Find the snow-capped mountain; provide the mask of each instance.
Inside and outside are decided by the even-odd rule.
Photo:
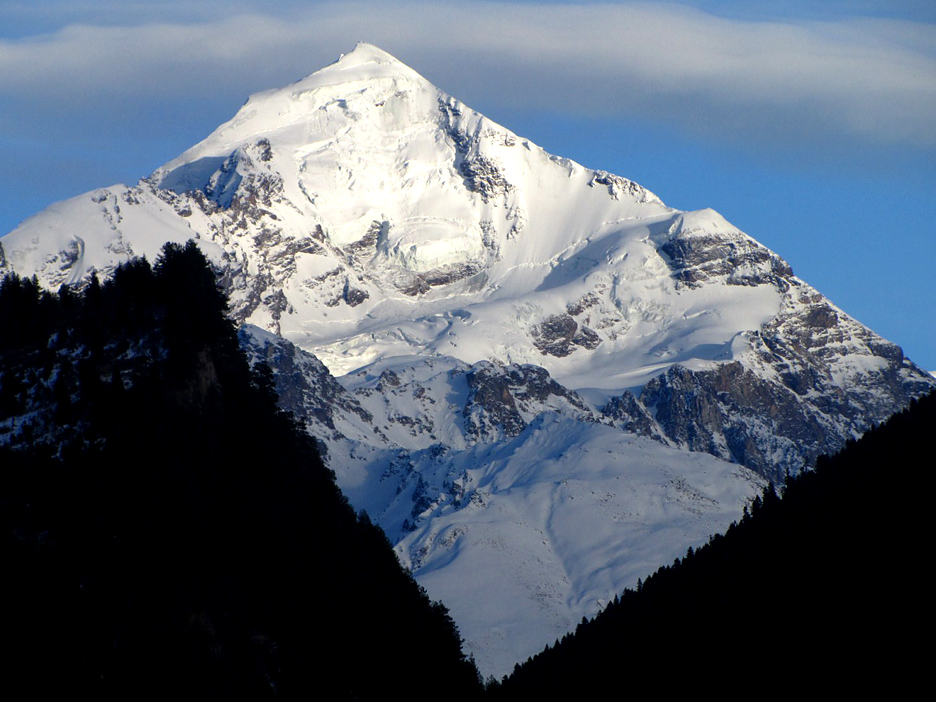
[[[730,523],[767,478],[778,481],[822,452],[832,451],[936,384],[894,345],[859,324],[794,275],[789,264],[709,210],[681,213],[627,179],[558,158],[473,111],[376,47],[363,43],[333,64],[285,88],[253,95],[229,123],[134,186],[112,186],[51,206],[0,240],[0,269],[33,276],[52,289],[105,274],[134,254],[154,258],[165,241],[195,240],[220,269],[246,349],[276,370],[282,402],[304,419],[323,443],[345,494],[382,525],[419,581],[450,608],[483,672],[499,674],[562,634],[620,590]]]

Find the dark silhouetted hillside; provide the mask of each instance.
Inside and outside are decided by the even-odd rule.
[[[382,699],[444,688],[447,696],[470,696],[479,690],[475,667],[462,655],[458,633],[445,608],[432,602],[399,565],[383,533],[351,509],[318,457],[313,440],[287,415],[277,409],[270,372],[251,373],[225,312],[226,302],[204,257],[193,244],[168,246],[153,267],[141,259],[122,267],[104,284],[94,281],[81,295],[64,288],[57,296],[41,291],[34,282],[10,276],[0,283],[0,510],[3,530],[3,684],[8,692],[92,694],[130,699],[151,693],[258,699],[273,696],[333,699]]]

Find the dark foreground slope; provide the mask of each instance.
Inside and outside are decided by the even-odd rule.
[[[374,699],[444,686],[450,695],[470,696],[478,690],[477,672],[461,653],[459,636],[444,607],[432,603],[400,566],[382,532],[351,510],[320,461],[313,442],[287,414],[277,411],[270,374],[249,372],[210,268],[195,246],[168,246],[154,267],[141,260],[120,268],[104,286],[94,282],[82,295],[41,293],[34,283],[9,277],[0,284],[0,551],[4,573],[1,634],[3,641],[2,690],[87,692],[127,699],[154,692],[254,698],[318,694],[327,699]]]
[[[587,699],[616,690],[630,694],[728,691],[732,694],[791,692],[886,692],[892,696],[914,689],[928,671],[928,637],[932,622],[931,588],[923,566],[932,537],[926,486],[932,463],[932,439],[936,426],[936,395],[930,394],[831,458],[821,458],[816,469],[788,482],[781,499],[768,489],[741,522],[678,562],[655,573],[636,592],[628,591],[596,618],[516,670],[495,693],[511,699],[528,699],[538,695]]]

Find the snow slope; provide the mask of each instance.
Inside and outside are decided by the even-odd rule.
[[[704,454],[671,449],[664,441],[621,430],[610,417],[590,409],[581,397],[554,381],[537,366],[499,366],[484,361],[471,366],[452,358],[410,356],[387,359],[335,381],[319,361],[282,339],[249,325],[240,334],[254,362],[265,361],[277,372],[283,398],[324,442],[345,494],[383,526],[402,560],[431,595],[447,604],[483,674],[500,676],[595,613],[621,590],[726,528],[766,483],[755,472]]]

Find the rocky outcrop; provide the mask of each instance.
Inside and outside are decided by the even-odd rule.
[[[548,317],[533,327],[532,332],[533,345],[543,354],[562,358],[569,355],[579,348],[592,350],[601,344],[601,337],[594,331],[583,324],[579,324],[570,314],[562,314]]]
[[[666,255],[674,277],[682,286],[693,287],[722,277],[727,285],[772,285],[784,292],[790,287],[790,279],[793,275],[792,269],[782,258],[746,236],[731,236],[719,233],[709,234],[693,233],[689,235],[678,235],[662,245],[659,250]]]
[[[414,297],[427,292],[434,287],[448,285],[471,277],[482,271],[481,266],[473,263],[461,263],[441,267],[428,272],[411,275],[405,284],[400,287],[401,292]]]
[[[500,197],[506,197],[514,188],[503,175],[501,166],[496,160],[480,156],[469,159],[464,159],[460,165],[460,172],[463,176],[466,187],[471,191],[477,193],[485,203]]]
[[[469,392],[463,412],[467,435],[477,442],[491,443],[500,439],[518,436],[532,419],[545,411],[565,410],[580,418],[590,418],[590,411],[578,395],[562,386],[550,377],[546,370],[538,366],[528,365],[503,367],[485,361],[473,366],[466,376]]]
[[[790,473],[796,473],[813,462],[820,453],[837,450],[848,437],[838,435],[832,422],[820,411],[799,399],[792,391],[780,384],[764,380],[737,362],[722,364],[711,370],[695,371],[676,365],[646,385],[640,396],[641,403],[653,412],[657,423],[667,437],[677,445],[692,451],[701,451],[745,466],[778,484]]]
[[[625,391],[622,395],[614,397],[600,410],[601,414],[611,420],[614,425],[627,432],[653,439],[665,444],[667,441],[658,423],[646,408],[630,391]]]
[[[264,363],[273,371],[280,407],[292,413],[305,424],[310,432],[321,440],[345,438],[336,424],[351,417],[368,424],[373,421],[372,415],[361,407],[360,403],[337,382],[325,366],[313,355],[302,351],[289,342],[253,327],[245,326],[239,331],[239,340],[252,364]]]
[[[819,341],[831,333],[835,337],[842,333],[842,326],[828,324],[835,310],[808,310],[780,325],[770,324],[752,338],[760,363],[769,360],[771,373],[758,374],[739,362],[722,363],[709,370],[692,371],[676,364],[644,386],[639,402],[649,409],[667,438],[688,450],[705,452],[743,465],[777,483],[813,464],[818,455],[834,453],[880,420],[907,405],[910,393],[924,394],[933,384],[928,375],[905,360],[897,347],[880,349],[876,355],[864,359],[881,367],[871,383],[866,373],[854,373],[855,383],[835,382],[848,372],[846,357],[803,353],[803,344],[826,345]]]
[[[640,202],[660,202],[658,197],[640,185],[626,178],[601,170],[597,170],[588,186],[602,185],[606,187],[609,195],[615,200],[619,200],[623,196],[631,197]]]

